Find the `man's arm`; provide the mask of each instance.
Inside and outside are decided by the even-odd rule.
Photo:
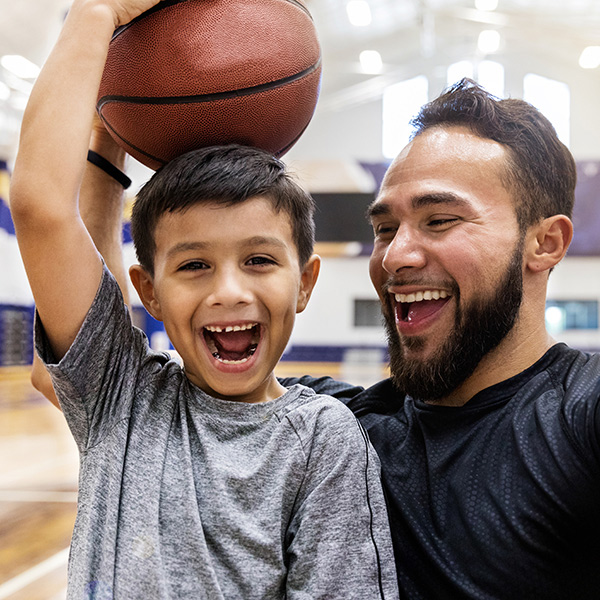
[[[72,343],[94,298],[100,282],[102,270],[101,258],[82,220],[78,202],[79,192],[84,173],[94,114],[95,102],[110,40],[115,27],[125,23],[157,3],[157,0],[76,0],[73,4],[58,41],[36,82],[23,120],[19,150],[12,178],[11,193],[11,209],[19,245],[38,311],[56,359],[62,358]]]

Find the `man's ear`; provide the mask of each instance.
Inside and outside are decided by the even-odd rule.
[[[573,236],[573,223],[566,215],[555,215],[545,219],[530,229],[527,238],[526,265],[531,271],[536,272],[548,271],[558,264],[565,256]]]
[[[317,280],[320,271],[321,259],[318,255],[313,254],[304,267],[302,271],[299,293],[298,295],[296,312],[299,313],[305,309],[307,305]]]
[[[140,264],[135,264],[130,267],[129,274],[132,282],[144,306],[153,318],[162,322],[162,313],[158,299],[156,297],[153,279],[147,271]]]

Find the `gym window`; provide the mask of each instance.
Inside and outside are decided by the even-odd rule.
[[[599,320],[598,317],[598,301],[585,301],[571,300],[567,301],[549,300],[546,303],[546,311],[545,315],[547,328],[551,332],[560,332],[566,330],[583,330],[598,329]]]

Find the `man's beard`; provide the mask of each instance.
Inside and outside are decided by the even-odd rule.
[[[446,340],[431,357],[425,360],[405,357],[405,347],[416,350],[424,346],[424,338],[406,338],[401,342],[395,323],[393,311],[387,305],[383,309],[390,357],[390,368],[393,382],[400,391],[416,399],[434,401],[446,397],[463,383],[474,371],[484,356],[497,347],[514,326],[522,300],[523,292],[522,258],[523,253],[523,240],[519,240],[503,278],[491,298],[477,298],[461,308],[458,286],[451,292],[456,301],[455,328]]]

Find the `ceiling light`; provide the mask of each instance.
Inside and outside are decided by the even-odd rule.
[[[366,26],[370,25],[372,18],[369,3],[365,0],[351,0],[347,3],[346,8],[350,23],[355,26]]]
[[[589,69],[597,68],[600,64],[600,46],[589,46],[584,49],[580,56],[579,60],[579,64],[582,68]]]
[[[24,57],[19,55],[5,55],[0,59],[0,63],[6,70],[23,79],[34,79],[39,75],[40,69],[39,67]]]
[[[499,32],[495,30],[484,30],[479,34],[478,43],[478,48],[482,53],[487,54],[496,52],[499,48],[501,39]]]
[[[382,72],[383,65],[381,56],[379,52],[372,50],[365,50],[360,53],[360,62],[363,73],[373,74],[377,74]]]
[[[475,9],[483,11],[493,11],[497,9],[498,5],[498,0],[475,0]]]

